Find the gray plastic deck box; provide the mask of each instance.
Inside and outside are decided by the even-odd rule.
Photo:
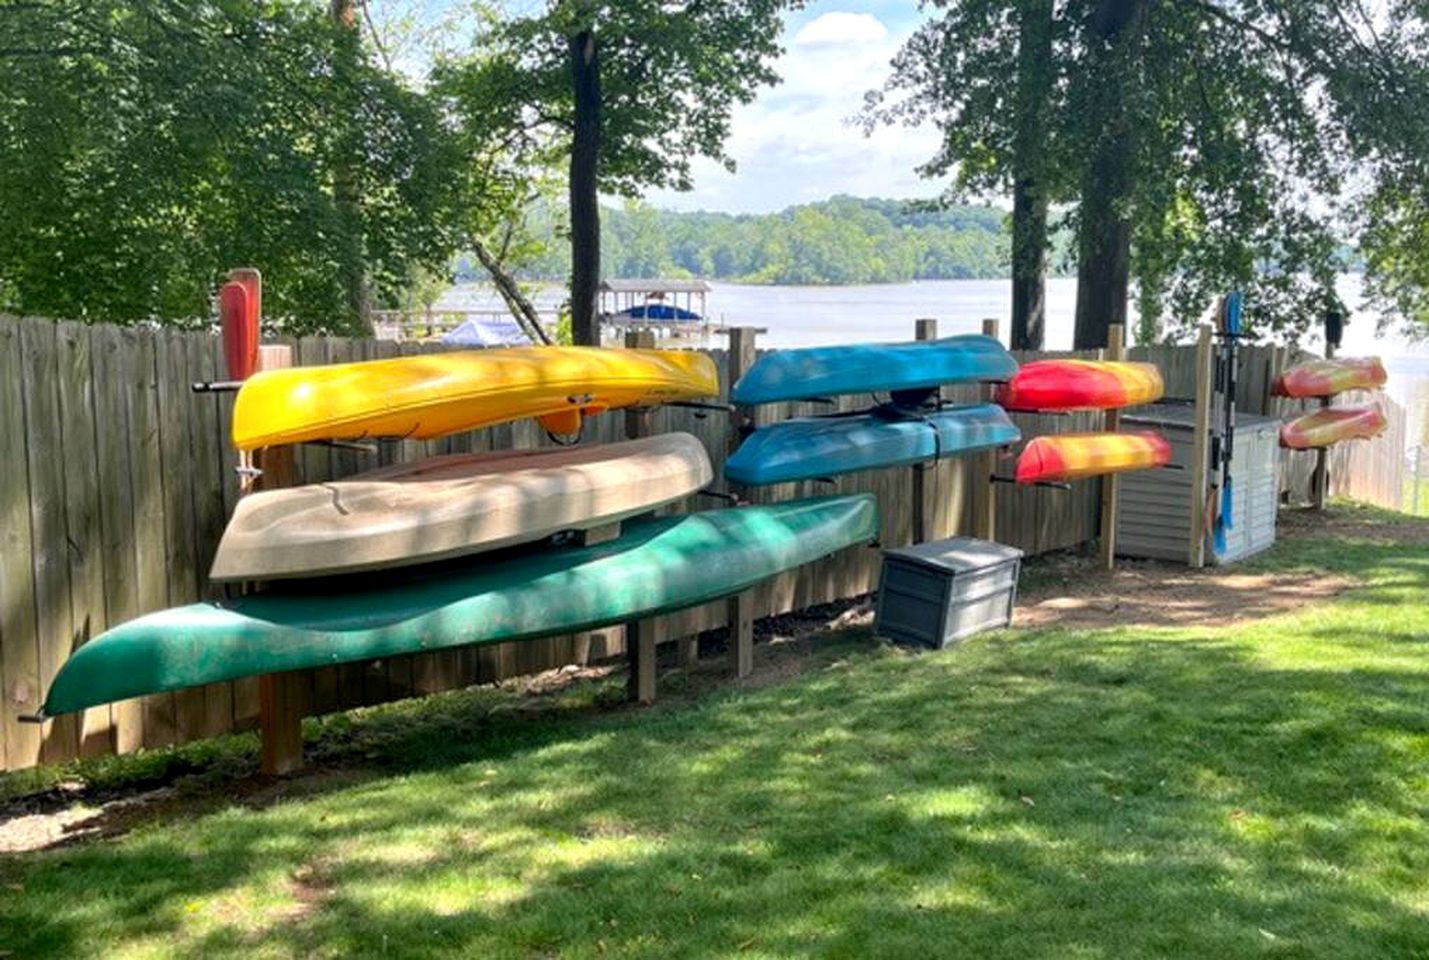
[[[1182,470],[1153,469],[1120,474],[1117,526],[1117,553],[1124,556],[1190,562],[1194,409],[1189,405],[1159,404],[1142,407],[1121,416],[1122,430],[1158,430],[1172,447],[1172,464],[1182,466]],[[1207,563],[1224,564],[1246,558],[1274,544],[1276,512],[1278,504],[1279,420],[1237,412],[1232,465],[1232,526],[1226,530],[1226,549],[1220,554],[1207,550]]]
[[[875,625],[876,632],[897,642],[940,648],[977,632],[1007,626],[1011,620],[1023,552],[1013,547],[974,538],[953,538],[884,551]]]

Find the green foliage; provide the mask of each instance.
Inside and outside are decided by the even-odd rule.
[[[757,215],[667,211],[632,202],[602,212],[602,261],[607,276],[642,277],[694,276],[743,282],[811,285],[904,282],[917,279],[955,279],[1001,277],[1007,273],[1007,239],[1004,212],[991,207],[965,206],[931,209],[902,201],[839,196],[827,201],[793,207],[778,213]],[[531,207],[526,221],[541,252],[522,263],[520,275],[534,279],[560,279],[570,270],[569,248],[560,243],[561,220],[546,203]]]
[[[568,303],[563,303],[559,310],[552,338],[557,345],[570,346],[574,341],[570,308]]]
[[[1387,315],[1411,322],[1429,320],[1429,167],[1429,49],[1426,5],[1397,1],[1388,16],[1375,19],[1362,5],[1303,0],[1283,3],[1153,2],[1146,0],[1064,0],[1053,7],[1052,103],[1048,119],[1034,131],[1020,130],[1016,111],[1018,19],[1043,0],[936,0],[937,14],[902,48],[887,89],[870,95],[864,114],[867,123],[933,123],[943,132],[943,144],[921,169],[929,177],[951,177],[950,197],[1008,192],[1018,157],[1019,136],[1034,134],[1051,198],[1066,203],[1072,227],[1091,209],[1131,223],[1131,270],[1143,335],[1183,331],[1203,317],[1219,294],[1234,286],[1248,289],[1253,329],[1301,334],[1335,305],[1334,275],[1346,266],[1345,244],[1362,249],[1371,292]],[[1135,23],[1128,41],[1108,48],[1097,26],[1119,16]],[[1120,152],[1127,159],[1107,197],[1107,171],[1087,172]]]
[[[389,300],[422,270],[441,271],[457,239],[452,219],[460,160],[433,105],[394,76],[363,61],[354,69],[334,70],[340,38],[318,0],[168,2],[164,0],[44,0],[0,10],[0,170],[0,206],[6,226],[0,235],[0,309],[57,316],[115,321],[207,322],[213,288],[230,266],[254,265],[265,273],[265,313],[294,331],[350,327],[339,254],[353,230],[365,273],[378,298]],[[361,201],[356,224],[341,217],[333,196],[334,173],[343,159],[354,161]]]
[[[620,3],[597,3],[590,0],[549,0],[542,12],[496,24],[486,41],[491,57],[479,65],[508,106],[509,127],[554,126],[564,137],[572,122],[567,38],[586,28],[597,32],[601,65],[602,119],[599,176],[601,191],[631,198],[652,187],[691,188],[690,163],[698,155],[734,166],[724,149],[734,106],[752,101],[758,89],[778,81],[770,63],[780,53],[781,12],[794,4],[781,0],[732,0],[728,2],[669,3],[664,0],[626,0]]]

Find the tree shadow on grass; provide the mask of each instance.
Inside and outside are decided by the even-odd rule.
[[[866,633],[844,631],[822,668],[785,684],[752,691],[729,688],[675,708],[592,715],[589,707],[539,714],[453,706],[386,730],[376,771],[257,811],[238,808],[142,831],[116,844],[94,844],[0,863],[0,948],[27,956],[101,956],[123,947],[191,954],[581,956],[1046,956],[1419,956],[1429,954],[1423,906],[1428,869],[1429,671],[1399,649],[1423,636],[1364,611],[1329,626],[1298,624],[1295,631],[1330,660],[1274,655],[1256,645],[1281,627],[1230,638],[1207,629],[1003,632],[937,655],[910,656],[875,647]],[[1388,609],[1426,586],[1429,563],[1389,543],[1355,547],[1357,563],[1381,579],[1344,600],[1347,608]]]
[[[1287,950],[1294,955],[1407,956],[1429,948],[1422,914],[1412,906],[1429,863],[1429,832],[1411,771],[1424,769],[1422,704],[1429,701],[1429,675],[1367,666],[1347,672],[1272,668],[1241,646],[1207,637],[1047,631],[1004,634],[926,658],[865,653],[784,686],[718,696],[689,709],[582,720],[490,718],[460,739],[415,737],[388,776],[254,814],[235,810],[178,828],[36,858],[6,875],[26,888],[3,907],[16,955],[103,953],[90,931],[106,929],[121,946],[170,937],[181,952],[311,954],[599,955],[607,951],[632,956],[1237,955]]]

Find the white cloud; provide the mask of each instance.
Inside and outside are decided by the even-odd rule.
[[[833,11],[822,15],[804,25],[794,37],[792,42],[795,46],[850,45],[876,42],[885,38],[888,32],[883,23],[872,14]]]
[[[933,155],[940,138],[931,128],[881,127],[870,136],[847,122],[861,107],[865,92],[882,86],[890,72],[889,62],[907,36],[893,34],[873,15],[830,12],[806,23],[775,66],[784,82],[763,92],[755,102],[736,111],[726,149],[739,165],[735,175],[713,163],[696,163],[693,192],[683,194],[661,190],[646,197],[655,206],[759,213],[826,198],[837,193],[901,198],[936,195],[941,185],[918,178],[913,169]]]

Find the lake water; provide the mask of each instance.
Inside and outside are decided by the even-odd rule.
[[[709,317],[726,325],[746,325],[767,328],[759,343],[772,347],[792,347],[912,338],[915,318],[938,318],[940,335],[980,331],[982,318],[999,317],[1005,342],[1011,302],[1010,285],[1006,279],[933,281],[883,285],[829,287],[757,286],[712,282],[708,302]],[[1429,345],[1409,343],[1399,336],[1380,337],[1375,330],[1375,317],[1361,304],[1361,277],[1345,274],[1339,281],[1339,294],[1352,311],[1340,352],[1345,355],[1382,355],[1391,375],[1390,392],[1403,402],[1411,398],[1414,382],[1429,378]],[[1048,280],[1046,345],[1050,349],[1070,349],[1072,343],[1076,282],[1072,277]],[[465,284],[449,291],[437,305],[437,309],[504,310],[488,286]],[[541,311],[554,313],[564,294],[558,286],[540,290],[535,299]],[[1323,339],[1314,336],[1303,345],[1319,353]]]

